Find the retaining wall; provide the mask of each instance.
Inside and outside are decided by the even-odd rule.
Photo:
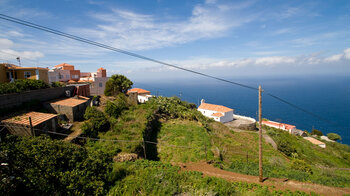
[[[24,103],[27,102],[34,100],[38,100],[43,102],[46,101],[59,98],[65,96],[65,91],[68,90],[72,93],[75,87],[73,86],[68,86],[64,87],[60,87],[43,89],[34,90],[18,93],[14,93],[10,94],[0,95],[0,109],[9,108],[16,107],[14,106],[19,106]]]
[[[253,118],[240,115],[234,114],[233,117],[235,119],[242,119],[254,122],[255,124],[256,120]]]

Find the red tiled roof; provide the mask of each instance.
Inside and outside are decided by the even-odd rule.
[[[280,123],[272,121],[267,121],[263,120],[262,123],[263,124],[268,125],[277,126],[281,128],[286,127],[284,128],[288,130],[296,128],[296,126],[283,123]]]
[[[55,67],[68,66],[73,66],[73,65],[65,63],[60,64],[53,67]]]
[[[137,92],[139,94],[150,94],[150,91],[145,90],[140,88],[134,88],[130,90],[129,89],[128,93],[131,92]]]
[[[102,70],[100,71],[105,70],[107,69],[105,69],[101,67],[101,68],[98,69],[98,71]]]
[[[233,111],[233,109],[220,105],[210,104],[206,103],[202,103],[198,108],[198,109],[213,110],[211,111],[226,112]]]
[[[36,112],[30,112],[28,113],[27,113],[17,116],[7,119],[6,119],[1,122],[5,123],[9,123],[25,125],[30,125],[29,121],[29,117],[31,117],[32,121],[32,125],[35,126],[53,118],[57,116],[56,114],[52,114]]]
[[[223,114],[218,112],[219,113],[215,113],[210,116],[219,117],[225,116]]]
[[[72,107],[85,103],[89,100],[89,98],[81,96],[79,96],[79,99],[75,98],[69,98],[53,102],[50,103],[53,104],[65,106],[69,106]]]

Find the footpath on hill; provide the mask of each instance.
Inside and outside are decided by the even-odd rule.
[[[275,190],[286,190],[297,191],[297,190],[309,193],[313,192],[318,194],[327,195],[332,195],[336,196],[341,195],[350,194],[350,188],[344,188],[332,187],[304,182],[300,182],[291,180],[274,178],[270,178],[266,179],[263,183],[259,183],[258,176],[254,176],[236,173],[219,169],[205,162],[195,162],[193,163],[185,163],[175,164],[180,166],[182,171],[195,171],[202,172],[204,176],[209,176],[216,177],[231,181],[239,181],[243,182],[254,183],[269,186],[273,186]]]

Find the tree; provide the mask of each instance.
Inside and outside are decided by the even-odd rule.
[[[323,134],[320,130],[314,129],[313,129],[311,133],[312,135],[323,136]]]
[[[342,140],[341,136],[335,133],[328,133],[327,136],[328,138],[334,141],[341,140]]]
[[[112,76],[106,83],[106,87],[104,93],[107,96],[114,96],[120,94],[118,93],[122,93],[126,94],[128,90],[132,87],[133,83],[133,82],[123,75],[122,75],[114,74],[116,75],[112,75]]]

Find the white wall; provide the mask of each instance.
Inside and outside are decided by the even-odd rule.
[[[240,119],[247,120],[250,121],[255,122],[257,121],[253,118],[245,116],[234,114],[233,115],[234,120],[235,119]]]
[[[233,120],[233,111],[228,111],[230,112],[222,113],[225,115],[221,117],[213,117],[212,114],[217,113],[219,112],[217,111],[202,109],[198,109],[198,111],[200,111],[203,115],[213,119],[216,121],[221,122],[228,122]]]

